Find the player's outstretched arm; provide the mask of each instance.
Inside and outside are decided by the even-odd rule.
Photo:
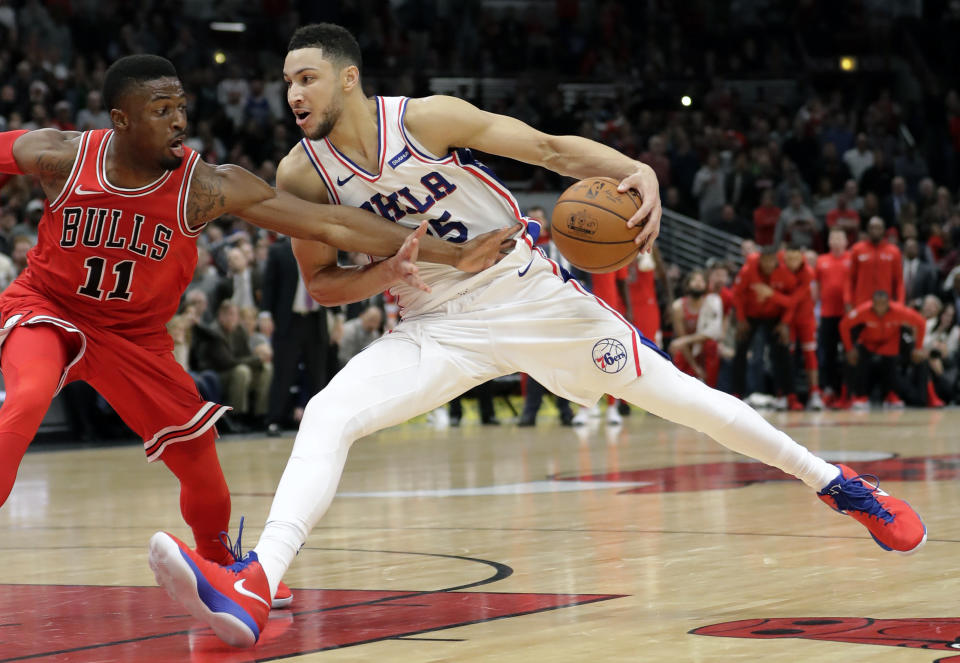
[[[52,199],[59,193],[70,174],[76,158],[81,133],[77,132],[64,132],[53,129],[40,129],[32,131],[12,131],[0,133],[0,173],[34,175],[38,177],[48,198]]]
[[[543,133],[514,118],[483,111],[461,99],[445,96],[435,96],[410,101],[405,116],[406,128],[435,155],[446,154],[451,147],[468,147],[547,168],[561,174],[579,179],[594,176],[608,176],[620,180],[620,191],[635,189],[641,196],[642,206],[627,224],[632,227],[646,220],[636,240],[643,252],[649,252],[658,233],[662,211],[657,177],[649,166],[626,156],[607,146],[578,136],[555,136]]]
[[[259,226],[294,237],[318,241],[343,250],[356,251],[378,256],[390,256],[400,248],[410,231],[358,208],[335,205],[319,205],[305,201],[284,191],[278,191],[245,169],[231,164],[214,167],[200,162],[193,175],[187,209],[188,223],[195,228],[225,213],[234,214]],[[476,271],[495,263],[500,255],[501,241],[461,246],[427,237],[420,246],[420,256],[424,260]]]
[[[337,264],[337,250],[322,243],[296,239],[292,240],[292,247],[308,291],[315,300],[325,306],[336,306],[364,300],[402,282],[430,293],[430,288],[420,279],[416,262],[419,242],[428,228],[425,221],[418,229],[409,235],[396,255],[382,261],[361,266],[341,266]]]

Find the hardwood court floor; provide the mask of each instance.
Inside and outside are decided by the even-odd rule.
[[[189,537],[179,516],[176,482],[164,467],[147,465],[138,446],[29,453],[9,502],[0,511],[0,661],[177,661],[232,662],[262,660],[428,662],[590,661],[799,662],[829,660],[918,663],[960,659],[960,614],[956,562],[960,546],[960,410],[772,415],[773,421],[815,451],[881,477],[885,489],[909,500],[926,519],[930,540],[921,552],[908,558],[880,550],[857,523],[826,508],[803,485],[729,452],[703,436],[635,411],[620,430],[599,425],[575,431],[545,419],[537,428],[483,427],[471,422],[440,432],[423,423],[406,424],[355,444],[337,498],[287,574],[287,583],[297,590],[292,610],[275,611],[257,649],[243,651],[227,649],[157,588],[146,562],[146,541],[159,528]],[[255,543],[293,439],[224,438],[219,450],[234,497],[233,534],[241,514],[247,515],[246,545]]]

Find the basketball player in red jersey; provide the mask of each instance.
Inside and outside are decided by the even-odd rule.
[[[631,321],[645,337],[655,341],[658,345],[662,346],[661,315],[656,289],[656,280],[659,279],[665,286],[667,301],[673,301],[672,291],[659,250],[655,245],[653,251],[648,254],[641,254],[628,267],[627,283],[633,316]]]
[[[707,292],[707,279],[701,270],[693,270],[687,276],[684,282],[685,295],[674,301],[671,307],[672,320],[675,337],[668,348],[675,364],[682,371],[699,379],[712,387],[716,386],[719,369],[719,341],[723,333],[723,303],[719,295]]]
[[[162,459],[181,482],[181,515],[194,532],[198,553],[217,562],[232,560],[218,535],[229,527],[230,497],[214,448],[214,424],[227,408],[201,399],[190,377],[175,361],[165,325],[174,313],[197,262],[196,238],[206,223],[227,212],[283,234],[318,239],[348,249],[389,256],[404,244],[401,253],[378,267],[389,277],[421,287],[413,261],[418,251],[433,260],[476,271],[494,262],[501,238],[490,236],[466,249],[409,231],[355,208],[311,204],[275,190],[251,173],[233,165],[209,166],[183,144],[186,133],[186,98],[173,64],[158,56],[138,55],[119,59],[106,72],[103,91],[115,128],[81,133],[49,129],[0,133],[0,173],[35,175],[48,198],[36,246],[29,254],[27,268],[0,297],[0,362],[7,395],[0,412],[0,505],[9,495],[23,456],[53,398],[65,382],[83,379],[96,388],[143,441],[148,460]]]

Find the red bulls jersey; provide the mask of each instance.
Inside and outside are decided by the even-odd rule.
[[[107,180],[105,164],[107,151],[113,136],[113,130],[96,130],[83,133],[76,161],[60,196],[47,204],[38,231],[38,242],[28,255],[28,266],[17,281],[58,303],[88,325],[132,336],[155,336],[159,345],[170,343],[164,327],[178,307],[179,297],[191,280],[196,262],[196,239],[200,229],[190,230],[185,219],[190,180],[199,155],[188,148],[179,168],[165,173],[149,185],[134,190],[116,187]]]

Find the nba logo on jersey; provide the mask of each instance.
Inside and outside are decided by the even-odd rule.
[[[618,340],[611,338],[606,338],[597,342],[593,347],[592,354],[594,364],[602,371],[606,373],[616,373],[623,369],[626,363],[627,355],[625,346]]]

